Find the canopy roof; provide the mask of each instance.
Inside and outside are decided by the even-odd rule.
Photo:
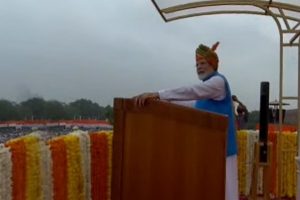
[[[291,20],[297,23],[300,22],[300,0],[197,0],[199,1],[191,0],[152,0],[152,1],[162,17],[166,22],[178,19],[197,16],[203,15],[218,14],[226,14],[233,13],[267,15],[272,15],[275,17],[284,18],[287,20]]]

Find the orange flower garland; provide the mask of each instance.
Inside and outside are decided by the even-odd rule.
[[[111,198],[111,187],[112,171],[112,142],[113,136],[112,131],[108,132],[107,131],[108,147],[108,175],[107,179],[108,183],[108,198],[106,199],[110,200]]]
[[[53,139],[48,142],[51,151],[52,165],[53,186],[53,200],[63,200],[67,199],[67,154],[66,145],[62,137],[58,137],[58,138]]]
[[[108,198],[108,165],[108,144],[107,135],[104,133],[92,133],[90,134],[91,144],[91,181],[92,189],[91,187],[92,199],[95,200],[107,200]]]
[[[270,191],[273,195],[277,195],[277,191],[276,193],[278,181],[277,180],[277,146],[277,133],[271,130],[268,134],[269,142],[272,142],[272,154],[271,163],[272,161],[271,169],[271,173],[270,190],[272,191]]]
[[[26,150],[24,141],[21,139],[13,139],[15,140],[11,140],[6,143],[6,146],[9,147],[12,153],[12,177],[13,187],[12,192],[13,200],[24,200],[25,198],[26,184],[25,186],[26,176]]]

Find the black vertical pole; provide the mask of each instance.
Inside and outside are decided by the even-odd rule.
[[[269,82],[261,82],[260,99],[260,120],[259,141],[260,145],[259,160],[260,162],[265,163],[267,162],[267,152],[268,132],[268,118],[269,98]]]

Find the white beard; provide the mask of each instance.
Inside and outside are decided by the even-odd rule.
[[[202,74],[198,74],[198,78],[201,80],[205,79],[208,75],[208,73],[200,73]]]

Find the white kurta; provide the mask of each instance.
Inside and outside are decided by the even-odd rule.
[[[208,99],[221,100],[225,98],[226,94],[225,85],[224,79],[219,76],[215,76],[204,82],[203,81],[199,81],[199,83],[193,85],[181,87],[173,89],[160,90],[159,93],[160,99],[165,100],[189,101],[191,100]]]

